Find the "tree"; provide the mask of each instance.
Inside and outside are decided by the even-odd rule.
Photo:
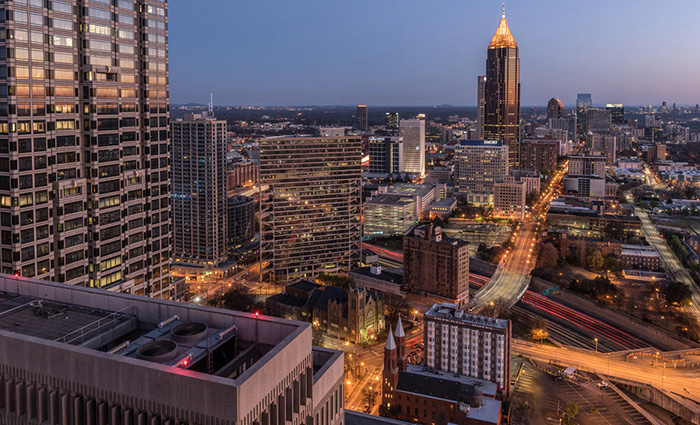
[[[545,268],[553,268],[557,267],[558,263],[559,254],[557,250],[552,243],[546,243],[541,246],[540,251],[538,257],[538,267]]]
[[[615,273],[619,273],[622,269],[620,261],[617,258],[614,254],[609,254],[609,255],[605,257],[605,264],[604,262],[605,269],[610,271],[611,272]]]
[[[365,413],[370,413],[375,403],[378,392],[373,386],[369,386],[364,388],[362,392],[365,403]]]
[[[566,413],[567,417],[570,421],[578,415],[579,411],[578,405],[575,403],[570,401],[566,403]]]
[[[348,290],[354,285],[354,281],[352,277],[345,276],[334,274],[319,273],[316,277],[316,282],[323,285],[331,286],[342,289]]]
[[[599,270],[603,267],[604,263],[604,259],[599,249],[594,249],[589,251],[586,257],[586,265],[591,269],[595,270]]]
[[[537,318],[533,323],[530,330],[530,335],[533,340],[538,340],[542,343],[546,339],[549,337],[547,326],[547,322],[541,318]]]
[[[386,304],[387,313],[386,315],[390,325],[395,328],[397,322],[399,317],[403,317],[404,321],[411,313],[411,307],[408,303],[404,298],[400,298],[394,297],[391,302]]]
[[[484,306],[480,313],[482,315],[497,318],[505,319],[509,318],[510,314],[510,307],[506,301],[502,298],[498,298],[495,300],[490,302]]]
[[[324,332],[320,329],[313,329],[312,334],[312,345],[317,346],[323,347],[324,345]]]
[[[211,300],[209,302],[217,306],[228,309],[247,312],[262,311],[265,307],[264,302],[258,300],[258,299],[246,286],[239,286],[229,290],[222,295],[216,296]]]
[[[666,299],[669,304],[680,305],[687,305],[691,300],[692,294],[689,288],[684,284],[680,282],[675,281],[669,283],[666,288]]]

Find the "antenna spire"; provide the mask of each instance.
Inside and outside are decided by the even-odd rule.
[[[213,116],[213,93],[210,93],[210,101],[208,107],[209,115],[212,116]]]
[[[505,10],[505,1],[502,5],[502,18],[505,18],[506,17]]]

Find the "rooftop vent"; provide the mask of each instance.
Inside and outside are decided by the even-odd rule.
[[[173,359],[177,354],[177,345],[175,342],[167,340],[157,340],[145,344],[137,349],[137,354],[139,358],[150,361],[159,363],[163,363]]]
[[[173,340],[181,343],[194,342],[203,339],[207,334],[208,328],[205,323],[197,322],[188,322],[177,326],[171,330],[171,336]]]

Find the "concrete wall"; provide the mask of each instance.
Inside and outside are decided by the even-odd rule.
[[[180,320],[205,322],[211,327],[226,328],[236,324],[241,339],[274,346],[237,379],[228,379],[41,339],[0,330],[0,376],[5,384],[12,386],[20,383],[37,391],[41,388],[66,396],[80,405],[105,403],[134,415],[144,413],[150,418],[157,416],[201,424],[251,424],[262,417],[263,412],[292,392],[302,406],[293,408],[294,422],[305,422],[307,412],[311,407],[311,397],[299,400],[300,382],[312,374],[311,339],[311,324],[263,316],[141,297],[30,279],[0,275],[0,291],[31,296],[111,311],[127,309],[143,322],[154,324],[178,314]],[[343,366],[340,354],[339,376],[342,383]]]
[[[318,347],[314,347],[314,356],[328,354],[332,355],[314,375],[313,393],[314,395],[313,405],[314,419],[313,425],[342,425],[344,421],[344,353],[334,350],[330,350]],[[378,391],[378,401],[382,392]]]

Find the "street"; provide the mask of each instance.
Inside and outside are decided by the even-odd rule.
[[[566,164],[565,167],[554,174],[545,189],[527,217],[513,235],[513,249],[506,252],[505,257],[490,280],[475,296],[470,303],[470,307],[479,310],[488,304],[500,299],[506,302],[510,308],[521,299],[529,284],[529,274],[536,264],[536,258],[533,254],[538,233],[552,199],[556,197],[558,192],[557,188],[567,170]]]

